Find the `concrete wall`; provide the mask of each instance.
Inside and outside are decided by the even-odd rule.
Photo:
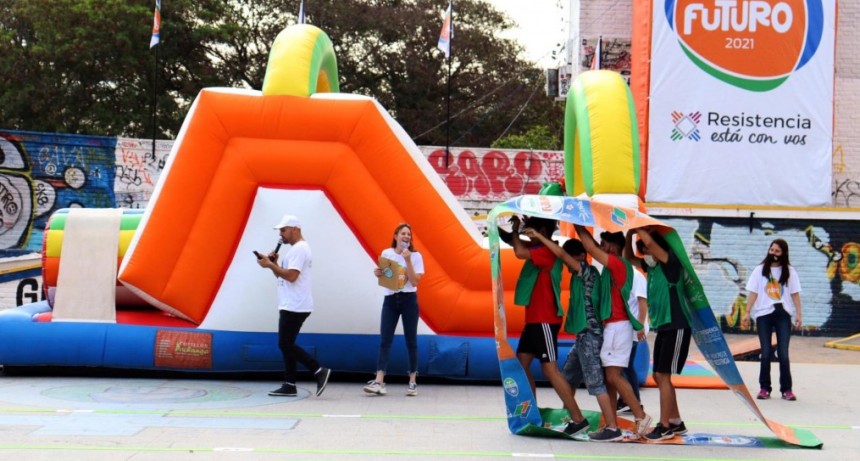
[[[860,20],[860,2],[848,0],[838,2],[838,14],[836,64],[836,99],[835,132],[833,160],[833,205],[839,207],[860,207],[860,152],[860,84],[860,30],[856,26]]]

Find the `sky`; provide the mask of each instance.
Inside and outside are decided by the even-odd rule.
[[[518,23],[518,27],[504,34],[504,38],[512,38],[519,42],[526,50],[526,58],[539,64],[540,67],[554,67],[564,59],[559,44],[564,44],[567,39],[568,6],[569,0],[486,0],[499,10],[505,12],[514,21]],[[557,56],[555,60],[550,56],[553,51],[557,51]]]

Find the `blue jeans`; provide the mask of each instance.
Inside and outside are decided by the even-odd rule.
[[[780,371],[780,393],[792,390],[792,379],[790,370],[789,351],[789,345],[791,329],[791,317],[784,309],[781,304],[777,304],[774,312],[756,319],[756,323],[761,349],[760,372],[759,378],[760,388],[772,392],[770,372],[773,354],[772,341],[772,333],[776,331],[777,345],[777,353]]]
[[[398,321],[402,316],[404,337],[408,354],[408,374],[417,373],[417,327],[419,316],[419,309],[417,301],[417,292],[398,292],[384,297],[381,315],[380,330],[380,344],[377,367],[377,371],[386,372],[390,355],[390,351]]]

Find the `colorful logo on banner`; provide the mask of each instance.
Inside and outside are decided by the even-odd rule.
[[[697,111],[692,113],[687,114],[677,111],[673,111],[671,115],[673,126],[670,137],[674,141],[687,139],[698,142],[701,138],[701,134],[699,128],[699,123],[701,120],[701,112]]]
[[[779,86],[811,60],[818,49],[823,34],[824,16],[821,0],[783,0],[779,1],[743,0],[717,2],[698,0],[665,0],[664,8],[667,19],[687,57],[706,73],[728,84],[751,91],[769,91]]]

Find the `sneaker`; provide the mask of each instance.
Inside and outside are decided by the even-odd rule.
[[[631,411],[629,405],[620,400],[619,400],[617,404],[617,413],[630,413]]]
[[[380,383],[374,380],[370,380],[363,388],[364,392],[371,394],[384,395],[387,393],[384,383]]]
[[[591,426],[588,420],[584,418],[582,421],[578,422],[571,421],[566,425],[564,429],[564,433],[570,436],[573,436],[581,433],[587,430]]]
[[[316,396],[320,396],[325,389],[329,380],[331,373],[331,369],[321,367],[314,375],[316,379],[317,383],[317,387]]]
[[[785,400],[790,401],[794,401],[797,399],[794,393],[790,390],[787,391],[782,393],[782,399]]]
[[[281,387],[275,390],[269,392],[268,395],[273,396],[278,396],[297,397],[297,389],[295,385],[288,383],[284,383]]]
[[[590,440],[596,442],[613,442],[622,440],[624,437],[622,431],[619,429],[604,428],[599,431],[593,432],[588,435]]]
[[[634,431],[639,437],[646,436],[647,433],[652,421],[652,417],[647,414],[641,419],[635,419],[634,424],[635,429]]]
[[[409,383],[406,393],[407,396],[417,396],[418,394],[417,388],[417,384],[413,382],[414,383]]]
[[[770,399],[770,391],[763,389],[761,389],[758,394],[756,398],[760,400],[763,400]]]
[[[683,435],[687,433],[688,432],[686,427],[683,421],[682,421],[678,424],[674,424],[670,422],[669,428],[673,433],[675,435]]]
[[[658,422],[651,432],[645,435],[646,439],[653,441],[663,440],[672,438],[674,435],[673,431],[669,428],[664,427],[661,423]]]

